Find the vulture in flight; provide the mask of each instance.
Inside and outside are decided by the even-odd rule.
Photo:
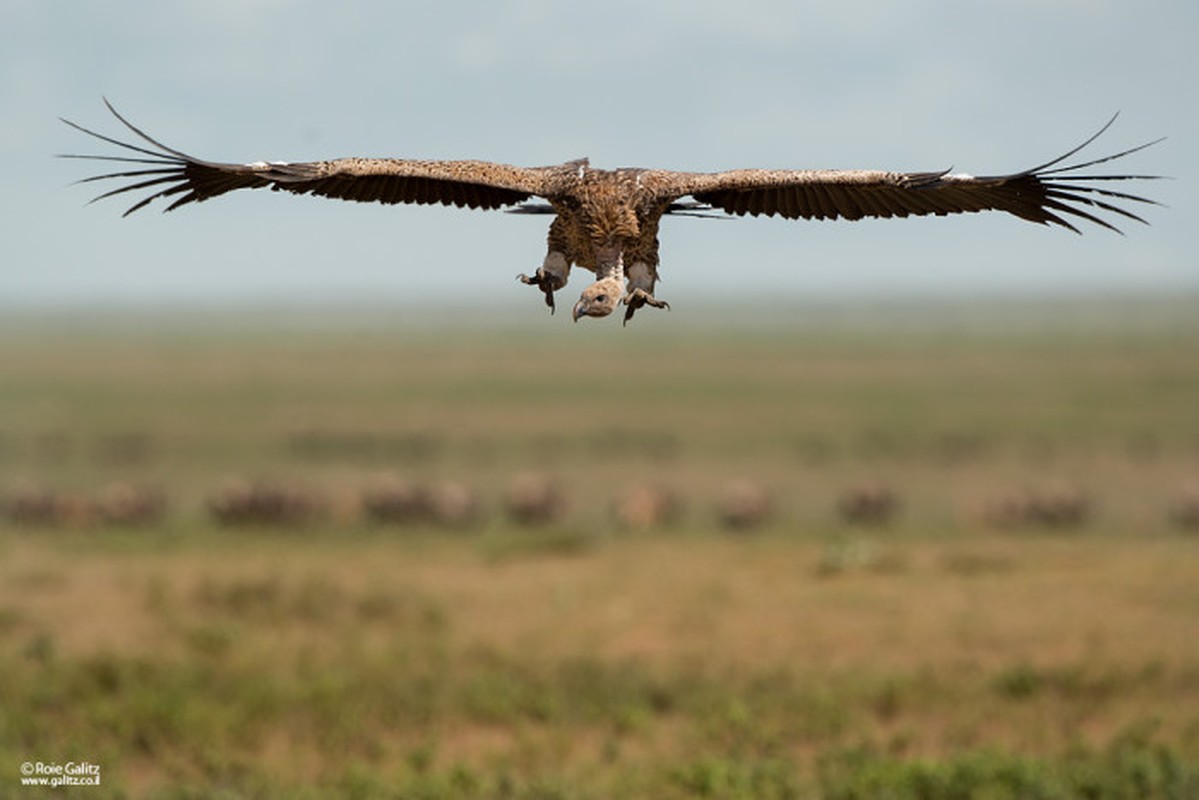
[[[1131,204],[1156,204],[1154,200],[1109,188],[1112,182],[1152,179],[1160,176],[1079,172],[1147,148],[1161,139],[1109,155],[1075,163],[1064,163],[1098,138],[1116,118],[1066,154],[1029,169],[1005,175],[977,176],[947,171],[809,170],[744,169],[706,173],[634,168],[596,169],[585,158],[554,166],[522,167],[476,160],[423,160],[355,157],[313,162],[258,161],[245,164],[221,163],[196,158],[158,142],[125,119],[105,100],[110,112],[142,141],[131,143],[97,133],[68,120],[61,121],[90,136],[129,151],[131,155],[68,155],[64,157],[124,163],[120,170],[87,178],[82,182],[120,180],[126,182],[94,199],[142,189],[150,192],[125,211],[127,215],[162,197],[167,211],[240,189],[264,188],[361,202],[437,204],[553,215],[544,262],[532,276],[521,274],[517,279],[542,291],[547,305],[554,310],[554,293],[565,285],[573,265],[595,274],[573,307],[573,319],[609,316],[623,304],[625,324],[641,307],[669,308],[653,293],[658,276],[658,226],[663,215],[716,213],[824,220],[901,217],[999,210],[1032,222],[1079,231],[1075,224],[1083,221],[1119,232],[1110,215],[1146,222],[1126,207]]]

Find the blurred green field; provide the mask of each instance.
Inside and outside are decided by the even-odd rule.
[[[85,515],[45,524],[0,519],[0,796],[19,796],[22,761],[97,762],[104,780],[79,796],[644,797],[1199,797],[1199,536],[1179,518],[1199,479],[1199,300],[1186,298],[1076,305],[815,308],[793,321],[765,315],[707,323],[675,314],[625,329],[475,319],[463,329],[357,313],[342,317],[205,315],[8,319],[0,327],[0,492],[9,498],[34,487],[85,499],[116,482],[157,487],[169,505],[150,526],[105,525]],[[371,524],[356,506],[363,490],[385,474],[419,482],[458,481],[477,492],[485,513],[466,531]],[[204,504],[232,479],[280,481],[321,497],[326,512],[300,525],[218,526]],[[1083,498],[1086,514],[1070,526],[998,525],[986,511],[1015,493],[1054,490]],[[541,528],[521,528],[500,511],[507,486],[530,470],[557,480],[568,503],[561,517]],[[630,486],[651,481],[679,497],[682,516],[659,529],[628,531],[611,517],[612,501]],[[725,532],[713,509],[730,480],[754,481],[774,495],[774,514],[755,531]],[[853,525],[837,513],[840,497],[863,484],[888,487],[900,508],[886,526]]]

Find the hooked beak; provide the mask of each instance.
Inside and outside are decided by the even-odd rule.
[[[577,323],[582,316],[586,316],[585,311],[586,305],[584,301],[580,299],[574,306],[572,312],[572,320]]]

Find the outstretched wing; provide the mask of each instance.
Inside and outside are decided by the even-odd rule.
[[[139,155],[133,156],[68,154],[63,157],[122,163],[131,166],[122,170],[86,178],[82,182],[124,180],[129,182],[95,197],[93,201],[126,192],[146,190],[151,192],[125,211],[125,216],[160,198],[174,198],[164,210],[169,211],[192,202],[199,202],[239,189],[269,187],[273,189],[359,202],[439,204],[488,209],[518,204],[544,192],[550,168],[524,168],[482,161],[428,161],[396,159],[348,158],[315,162],[259,162],[247,164],[218,163],[199,159],[159,143],[125,119],[105,100],[110,111],[148,146],[132,144],[90,130],[66,119],[61,121],[86,134]]]
[[[946,171],[908,173],[859,170],[812,170],[808,171],[740,170],[717,173],[685,173],[658,171],[642,180],[653,182],[664,200],[687,196],[731,214],[779,216],[792,219],[854,219],[938,215],[995,210],[1004,211],[1033,222],[1058,225],[1079,232],[1067,217],[1079,218],[1118,232],[1117,228],[1097,214],[1106,212],[1144,223],[1142,218],[1118,204],[1156,204],[1154,200],[1102,187],[1108,182],[1157,179],[1161,176],[1125,174],[1076,174],[1080,170],[1118,159],[1156,144],[1160,139],[1101,158],[1068,165],[1062,163],[1096,140],[1115,121],[1115,116],[1094,135],[1062,156],[1035,167],[1009,175],[978,177]]]

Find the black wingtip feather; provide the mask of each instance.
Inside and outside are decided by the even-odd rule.
[[[1077,146],[1062,155],[1036,167],[1011,175],[980,178],[981,181],[1008,182],[1018,185],[1025,181],[1030,182],[1027,188],[1040,198],[1040,213],[1046,221],[1080,233],[1078,229],[1050,210],[1072,215],[1091,223],[1123,235],[1119,227],[1080,207],[1088,207],[1117,215],[1148,225],[1148,220],[1113,203],[1097,199],[1098,197],[1159,206],[1163,204],[1150,198],[1088,184],[1116,181],[1143,180],[1162,180],[1167,176],[1140,174],[1076,174],[1082,170],[1129,156],[1165,141],[1163,137],[1104,156],[1075,163],[1063,163],[1094,142],[1111,127],[1119,115],[1117,111],[1098,131]],[[1021,213],[1026,219],[1037,219]]]

